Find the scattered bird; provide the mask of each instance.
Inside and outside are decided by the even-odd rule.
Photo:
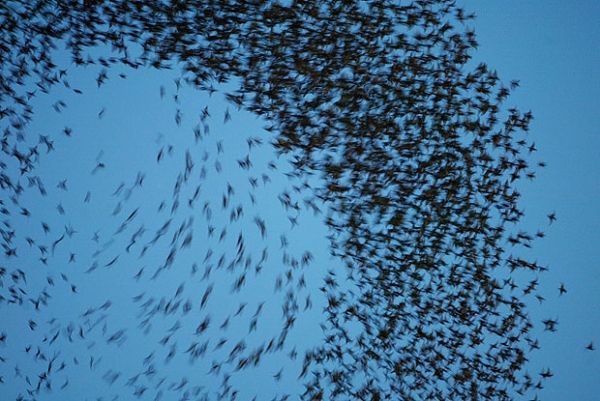
[[[565,288],[564,283],[561,283],[559,287],[559,296],[561,296],[566,293],[567,293],[567,289]]]

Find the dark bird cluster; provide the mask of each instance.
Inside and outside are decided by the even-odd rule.
[[[0,307],[22,312],[23,338],[0,333],[0,394],[8,381],[19,390],[15,400],[54,399],[70,389],[75,377],[98,375],[109,389],[126,388],[131,393],[111,399],[243,400],[237,378],[278,353],[287,356],[284,366],[270,367],[268,374],[277,385],[289,376],[304,383],[304,394],[277,393],[272,400],[407,400],[512,400],[516,395],[535,396],[553,374],[549,368],[531,376],[527,371],[529,353],[540,347],[534,328],[555,332],[558,318],[532,322],[525,299],[534,295],[542,303],[538,278],[546,269],[518,253],[546,234],[521,231],[518,225],[523,215],[515,182],[536,176],[528,162],[537,148],[527,135],[533,114],[503,105],[518,82],[503,83],[495,71],[483,63],[469,67],[477,36],[465,24],[474,17],[449,0],[402,2],[395,1],[267,2],[189,0],[167,2],[10,0],[0,3],[0,122],[2,130],[0,169],[0,239],[4,255],[0,271]],[[52,157],[61,143],[78,138],[77,128],[33,135],[27,129],[34,118],[33,99],[57,89],[74,97],[84,93],[70,82],[70,72],[85,67],[97,71],[93,90],[107,91],[113,77],[144,68],[167,70],[181,68],[172,85],[161,85],[156,97],[174,99],[174,129],[185,129],[186,116],[180,106],[187,87],[213,95],[235,77],[240,85],[223,93],[228,104],[221,117],[204,105],[185,150],[161,136],[150,167],[118,174],[120,182],[108,193],[97,193],[91,184],[113,169],[103,152],[86,167],[90,186],[82,192],[70,175],[47,183],[38,166],[41,157]],[[331,251],[343,267],[322,270],[323,282],[315,288],[306,277],[314,255],[289,239],[300,227],[304,210],[324,218]],[[229,153],[226,140],[210,133],[210,123],[235,124],[235,110],[254,113],[266,121],[265,137],[247,136],[243,154]],[[298,345],[287,341],[301,313],[310,310],[319,295],[322,300],[322,342],[299,357]],[[271,192],[275,175],[284,175],[290,186],[272,197],[280,201],[284,224],[273,227],[260,204],[259,192]],[[82,291],[102,280],[139,292],[78,306]],[[102,199],[113,206],[99,228],[76,224],[74,211],[97,207]],[[291,164],[286,173],[275,160],[262,165],[255,156],[270,136],[273,151]],[[247,288],[272,280],[273,293],[261,299],[247,299]],[[4,357],[4,344],[20,344],[25,363]],[[152,204],[148,180],[166,180],[157,205]],[[33,208],[24,192],[56,201],[51,208]],[[117,353],[130,356],[138,370],[105,361]],[[50,313],[56,301],[82,308],[72,315]],[[126,303],[136,309],[127,326],[119,320],[117,310]],[[68,100],[53,99],[52,110],[64,117],[69,113]],[[170,364],[191,363],[193,374],[172,374]],[[98,125],[111,118],[110,104],[100,108],[94,119]],[[247,186],[232,185],[226,172],[243,175]],[[65,67],[54,53],[64,47],[71,58]],[[95,248],[90,255],[81,255],[77,243]],[[135,359],[137,342],[148,353]],[[548,214],[548,226],[556,222],[555,212]],[[567,295],[565,284],[560,284],[558,296]],[[514,272],[530,274],[523,283]],[[298,372],[289,372],[298,358]],[[593,341],[584,349],[595,351]]]

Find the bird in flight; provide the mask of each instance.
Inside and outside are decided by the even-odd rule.
[[[559,289],[559,296],[561,296],[566,293],[567,293],[567,289],[565,288],[564,283],[561,283]]]

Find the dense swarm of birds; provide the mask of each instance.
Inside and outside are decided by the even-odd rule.
[[[95,371],[108,347],[126,347],[132,331],[157,334],[159,347],[143,358],[140,371],[129,378],[115,366],[101,373],[105,383],[124,382],[139,399],[215,399],[233,400],[240,397],[231,377],[259,365],[272,354],[280,351],[301,363],[297,378],[304,383],[304,400],[511,400],[518,395],[534,396],[553,372],[528,373],[528,354],[539,346],[523,297],[536,295],[538,276],[547,268],[520,256],[519,250],[545,234],[521,231],[518,224],[523,215],[515,182],[536,177],[528,161],[536,149],[526,133],[533,114],[503,105],[518,82],[502,83],[494,70],[483,64],[471,66],[471,52],[478,47],[475,34],[466,27],[472,17],[450,0],[303,2],[214,1],[37,0],[0,3],[0,116],[2,125],[1,194],[3,264],[0,268],[0,307],[21,311],[36,342],[26,346],[27,369],[2,356],[2,382],[19,382],[23,389],[16,399],[43,399],[48,391],[58,392],[69,387],[68,369]],[[234,109],[246,110],[263,118],[276,153],[285,156],[293,168],[284,175],[294,185],[277,196],[293,229],[299,222],[301,208],[321,215],[329,231],[330,252],[343,262],[341,269],[325,269],[320,291],[324,300],[322,318],[323,342],[301,354],[287,339],[300,312],[312,308],[303,268],[314,262],[310,250],[288,251],[289,239],[282,231],[278,250],[285,268],[274,276],[276,294],[252,305],[236,301],[250,281],[260,282],[270,254],[265,238],[276,235],[261,214],[256,191],[267,186],[278,164],[270,160],[261,171],[253,162],[253,150],[268,141],[264,137],[247,137],[247,152],[237,160],[237,169],[248,176],[248,198],[223,178],[223,141],[208,138],[211,111],[205,107],[194,130],[193,146],[179,153],[163,139],[157,141],[156,165],[171,159],[180,166],[169,194],[152,213],[139,195],[150,172],[140,171],[109,194],[116,202],[109,220],[118,222],[113,233],[91,237],[97,248],[85,267],[74,247],[80,228],[67,223],[69,179],[46,183],[36,167],[61,139],[77,137],[74,128],[34,137],[28,128],[34,118],[33,101],[59,86],[77,96],[83,93],[69,81],[70,74],[82,67],[97,68],[96,87],[104,86],[114,70],[177,69],[175,104],[184,85],[212,95],[234,80],[238,85],[224,94],[231,108],[225,111],[222,123],[230,123]],[[72,265],[90,281],[95,273],[127,265],[127,279],[147,289],[134,296],[137,327],[114,328],[114,299],[88,306],[74,319],[55,317],[44,323],[45,312],[59,291],[78,297]],[[209,375],[220,378],[219,389],[210,393],[192,377],[170,378],[167,366],[175,357],[210,366]],[[267,306],[280,303],[283,318],[277,334],[261,332],[254,347],[247,344]],[[31,210],[23,199],[31,192],[42,198],[58,197],[57,210],[65,229]],[[224,290],[236,306],[217,322],[208,304],[228,284],[214,279],[215,271],[226,271],[233,284]],[[196,257],[187,277],[171,288],[179,258],[192,247]],[[108,168],[101,151],[89,174],[96,177]],[[204,249],[192,244],[198,229],[208,230]],[[219,205],[203,201],[205,192],[223,193]],[[536,278],[524,284],[512,275],[525,270]],[[36,266],[21,265],[23,254],[37,254]],[[558,319],[550,318],[540,322],[545,330],[556,331]],[[64,63],[54,55],[64,46],[71,61]],[[82,204],[94,202],[94,188],[86,189]],[[60,99],[51,105],[58,114],[69,105]],[[133,271],[128,270],[133,253],[143,262]],[[110,113],[109,105],[98,110],[98,121]],[[185,119],[178,107],[174,121],[179,127]],[[2,332],[1,344],[19,341]],[[284,368],[271,373],[276,382],[282,379]],[[295,396],[284,392],[273,399],[284,400]],[[164,333],[156,333],[156,326],[169,325]],[[161,98],[171,91],[161,86]],[[36,290],[34,280],[46,282]],[[561,283],[558,296],[568,291]]]

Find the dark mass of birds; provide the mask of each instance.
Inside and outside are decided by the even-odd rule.
[[[520,395],[533,398],[552,374],[549,368],[530,375],[527,368],[528,355],[540,346],[533,329],[558,330],[557,317],[534,323],[527,312],[526,296],[545,301],[537,291],[538,277],[546,268],[519,255],[520,246],[528,248],[545,233],[525,233],[517,226],[523,215],[515,182],[536,176],[528,161],[536,149],[527,132],[533,114],[503,105],[518,81],[505,85],[486,64],[466,67],[477,44],[475,33],[466,27],[472,17],[450,0],[290,2],[227,1],[8,1],[0,3],[0,117],[2,132],[0,168],[3,258],[0,267],[0,307],[20,311],[34,342],[24,348],[28,362],[21,364],[0,355],[0,394],[8,381],[21,388],[17,400],[56,399],[71,385],[69,369],[96,371],[110,387],[119,381],[132,391],[117,399],[240,400],[233,377],[255,367],[275,352],[285,352],[291,361],[300,357],[296,345],[287,339],[301,311],[310,310],[319,292],[323,298],[322,343],[306,351],[294,380],[304,382],[304,394],[279,393],[273,400],[511,400]],[[309,249],[294,256],[286,233],[279,233],[283,269],[275,277],[275,295],[253,304],[237,299],[251,280],[260,281],[271,250],[264,241],[277,235],[261,215],[256,192],[268,186],[279,165],[273,161],[258,173],[252,152],[267,140],[249,136],[246,151],[234,166],[248,176],[250,205],[240,200],[245,194],[227,182],[217,205],[204,200],[203,192],[221,190],[206,184],[207,176],[224,176],[224,143],[218,139],[215,149],[191,147],[183,152],[171,193],[152,214],[136,194],[146,189],[147,171],[117,185],[110,197],[117,203],[107,220],[117,222],[113,233],[95,231],[90,239],[97,249],[88,264],[72,245],[83,229],[70,225],[67,195],[72,193],[72,181],[45,182],[35,167],[63,141],[79,135],[71,126],[58,133],[34,135],[26,129],[34,117],[33,100],[60,86],[78,96],[84,93],[69,82],[69,74],[82,67],[98,68],[95,87],[106,86],[114,68],[181,70],[173,98],[177,105],[184,84],[212,95],[233,78],[240,85],[224,94],[229,104],[222,122],[231,125],[235,110],[246,110],[265,119],[275,152],[291,161],[292,170],[285,175],[294,185],[277,196],[292,229],[301,224],[301,209],[324,217],[332,255],[343,261],[341,269],[324,269],[321,288],[308,288],[303,269],[315,261]],[[126,271],[128,281],[144,283],[144,290],[129,297],[138,309],[134,325],[114,328],[115,299],[88,306],[75,318],[49,317],[45,312],[59,292],[77,302],[82,284],[71,279],[75,267],[90,280],[100,271]],[[160,338],[130,378],[115,364],[101,372],[104,345],[125,350],[135,331]],[[246,339],[260,329],[260,319],[271,304],[280,302],[283,317],[277,334],[268,333],[252,347]],[[59,196],[45,213],[57,212],[64,224],[51,224],[23,201],[28,192],[40,197]],[[192,251],[197,255],[188,275],[169,295],[162,295],[181,255]],[[173,380],[168,374],[170,360],[185,358],[194,366],[207,362],[210,371]],[[212,300],[224,286],[233,309],[217,322]],[[193,131],[195,144],[207,140],[211,111],[205,106]],[[160,166],[180,153],[162,140],[154,161]],[[109,166],[102,151],[87,172],[98,178]],[[64,66],[53,57],[58,47],[67,49],[72,61]],[[81,193],[80,206],[95,202],[94,187]],[[276,384],[287,374],[285,365],[268,371]],[[194,241],[200,228],[206,231],[208,245],[203,248]],[[38,266],[22,266],[20,257],[36,254]],[[0,345],[18,343],[5,328],[0,337]],[[214,280],[215,271],[227,271],[232,285]],[[58,99],[51,107],[58,114],[68,109],[68,103]],[[518,271],[535,277],[524,284],[512,275]],[[97,111],[97,120],[110,118],[110,105]],[[221,381],[217,391],[207,392],[205,383]],[[177,127],[185,121],[178,107],[174,116]],[[98,46],[112,50],[109,57],[98,56]],[[135,253],[139,261],[135,268],[128,262]],[[172,90],[161,85],[160,99]],[[560,284],[558,296],[568,294],[564,284]],[[164,324],[171,325],[163,334],[155,331]],[[557,219],[554,212],[548,215],[549,225]],[[31,284],[42,276],[40,289]],[[592,341],[584,349],[595,351]]]

